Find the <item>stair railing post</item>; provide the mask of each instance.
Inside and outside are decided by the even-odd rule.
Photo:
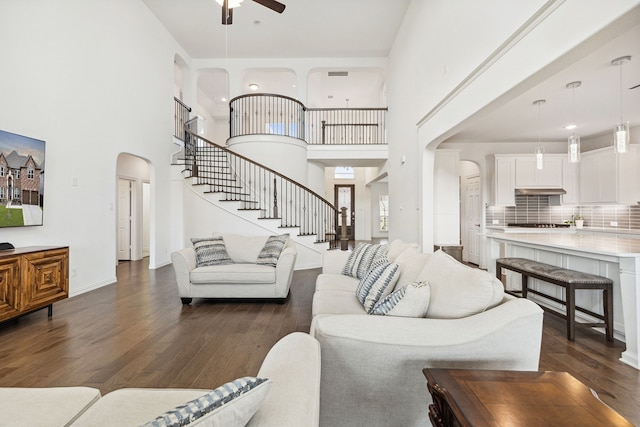
[[[274,197],[273,216],[274,218],[278,218],[279,217],[278,213],[278,209],[277,194],[276,177],[273,178],[274,186]]]
[[[340,242],[341,250],[344,251],[348,250],[347,224],[347,208],[342,206],[341,211],[341,220],[342,218],[341,227],[341,233]]]

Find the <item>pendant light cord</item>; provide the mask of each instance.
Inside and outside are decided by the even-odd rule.
[[[620,61],[618,65],[619,67],[619,107],[620,123],[623,123],[622,118],[622,94],[623,90],[622,77],[622,61]]]

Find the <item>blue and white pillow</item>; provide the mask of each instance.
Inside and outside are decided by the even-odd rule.
[[[284,234],[280,235],[274,236],[269,236],[257,259],[257,264],[264,265],[276,266],[281,253],[284,248],[287,241],[289,237],[289,234]]]
[[[427,312],[430,300],[430,287],[428,282],[413,282],[404,287],[396,290],[387,296],[379,300],[369,314],[403,317],[425,317]]]
[[[356,290],[356,296],[367,312],[368,314],[380,299],[391,293],[399,276],[399,268],[398,264],[390,263],[385,258],[376,262],[369,271],[360,281]]]
[[[225,244],[222,237],[212,237],[210,238],[193,238],[191,239],[196,255],[196,267],[218,265],[233,264],[233,261],[227,253]]]
[[[271,386],[271,381],[265,378],[243,377],[225,384],[200,397],[168,411],[141,427],[176,427],[185,426],[205,417],[216,423],[215,425],[223,425],[227,427],[245,426],[257,411],[268,392]]]
[[[350,255],[342,271],[342,274],[352,277],[362,279],[370,269],[375,262],[381,259],[386,259],[386,254],[388,250],[388,245],[380,244],[358,243]]]

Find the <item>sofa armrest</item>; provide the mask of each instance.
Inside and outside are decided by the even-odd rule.
[[[341,274],[342,270],[346,263],[352,251],[333,250],[324,252],[322,256],[322,274]]]
[[[317,427],[319,422],[320,381],[321,377],[320,345],[313,337],[304,333],[296,332],[286,336],[276,343],[268,353],[259,371],[258,376],[271,379],[273,383],[271,390],[257,412],[248,424],[249,427]]]
[[[292,239],[288,239],[278,259],[276,266],[276,275],[275,298],[286,298],[288,294],[293,275],[293,273],[297,256],[297,251],[295,243]]]
[[[171,255],[172,262],[174,269],[180,297],[190,297],[190,293],[189,289],[190,285],[190,272],[196,268],[196,259],[195,250],[192,248],[186,248],[181,250],[173,252]]]
[[[428,367],[439,368],[526,370],[537,370],[541,344],[543,311],[532,301],[521,299],[506,299],[501,305],[479,314],[460,319],[440,319],[406,318],[363,315],[319,315],[312,320],[311,333],[320,342],[322,354],[321,404],[321,424],[334,426],[349,425],[342,420],[360,420],[363,425],[379,426],[390,425],[428,425],[427,405],[431,400],[421,370]]]

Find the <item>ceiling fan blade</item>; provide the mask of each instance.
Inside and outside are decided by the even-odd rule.
[[[278,13],[283,13],[283,12],[287,6],[275,0],[253,0],[253,1],[262,5]]]
[[[231,25],[233,20],[233,9],[228,7],[228,0],[224,0],[223,2],[222,11],[222,24],[225,25]]]
[[[632,87],[629,88],[629,90],[635,89],[640,87],[640,84],[636,85]]]

